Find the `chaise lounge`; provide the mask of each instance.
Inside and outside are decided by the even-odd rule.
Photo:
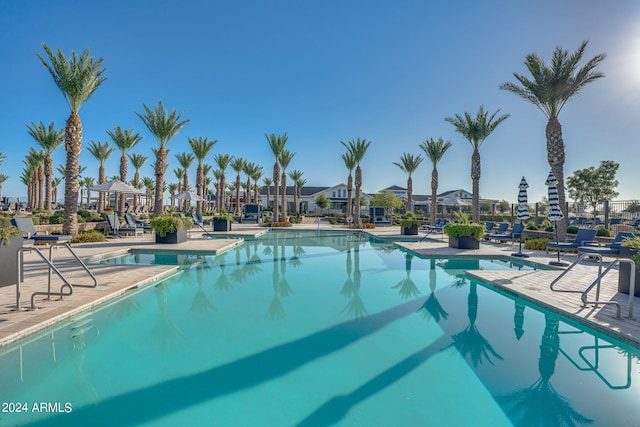
[[[11,223],[22,232],[26,242],[30,244],[30,240],[36,244],[40,243],[44,244],[65,243],[71,241],[72,236],[68,235],[56,234],[57,235],[40,234],[35,228],[32,218],[27,217],[23,218],[12,218]]]
[[[513,242],[519,240],[524,227],[521,223],[516,223],[512,228],[511,232],[507,233],[489,233],[485,234],[485,239],[494,240],[501,242],[509,241]]]
[[[546,253],[548,254],[550,250],[563,252],[564,251],[577,251],[579,247],[587,246],[592,243],[593,243],[596,236],[597,230],[593,229],[580,228],[573,242],[549,242],[545,243]]]
[[[579,255],[587,253],[588,254],[597,254],[605,256],[609,256],[618,257],[620,254],[620,249],[621,245],[624,240],[636,237],[640,237],[640,233],[624,232],[619,232],[615,237],[611,244],[607,247],[591,246],[581,246],[577,248],[578,253]]]

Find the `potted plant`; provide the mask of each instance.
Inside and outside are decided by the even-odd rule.
[[[445,225],[443,230],[449,237],[449,247],[460,249],[479,249],[479,243],[484,234],[485,227],[481,224],[473,223],[469,222],[468,215],[462,214],[457,214],[458,220],[457,222],[450,222]]]
[[[637,237],[625,239],[621,244],[620,251],[620,259],[624,258],[633,260],[636,266],[635,273],[635,281],[634,296],[640,296],[640,236],[635,236]],[[618,292],[629,294],[630,290],[630,286],[631,264],[624,262],[620,262],[619,268],[618,287]]]
[[[156,243],[163,244],[169,244],[182,243],[187,241],[187,230],[193,226],[193,221],[189,218],[178,216],[172,213],[169,213],[155,216],[150,219],[150,224],[152,228],[156,233],[155,238]]]
[[[219,214],[213,216],[213,231],[231,231],[231,224],[234,220],[233,216],[230,215],[226,209],[222,209]]]
[[[418,235],[418,229],[420,222],[416,218],[416,213],[410,212],[405,213],[400,221],[401,233],[403,235]]]
[[[23,245],[23,239],[22,232],[15,227],[8,227],[0,228],[0,271],[3,271],[0,275],[0,287],[17,284],[18,280],[17,265],[18,267],[19,250]]]

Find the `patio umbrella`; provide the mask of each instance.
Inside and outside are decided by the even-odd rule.
[[[547,215],[548,219],[555,224],[554,225],[556,238],[556,243],[559,244],[558,231],[558,226],[557,222],[563,219],[564,216],[560,207],[557,189],[558,182],[552,171],[551,171],[545,183],[548,187],[548,191],[549,211]],[[558,260],[550,262],[549,265],[562,266],[567,266],[568,264],[560,261],[560,251],[558,251]]]
[[[172,199],[182,200],[195,201],[204,201],[205,199],[190,191],[184,191],[182,192],[172,196],[169,197]]]
[[[121,181],[115,180],[100,184],[87,188],[91,191],[104,192],[108,193],[111,192],[115,193],[117,199],[117,194],[144,194],[144,192],[133,187]]]
[[[528,198],[527,193],[528,184],[524,176],[519,184],[518,203],[518,207],[517,216],[520,221],[521,225],[525,219],[529,219],[530,217],[527,204]],[[519,252],[512,254],[512,256],[521,257],[528,257],[528,255],[522,253],[522,237],[523,233],[521,231],[519,242]]]
[[[440,205],[445,206],[452,206],[450,207],[459,206],[457,207],[463,206],[467,206],[470,204],[469,203],[459,198],[455,197],[446,197],[439,202]],[[452,210],[451,214],[453,212],[453,208]]]

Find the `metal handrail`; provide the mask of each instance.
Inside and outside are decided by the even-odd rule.
[[[53,295],[63,297],[72,295],[73,291],[73,287],[60,271],[53,264],[38,248],[32,247],[22,247],[18,249],[19,256],[17,268],[18,272],[18,276],[16,292],[16,304],[17,310],[21,309],[20,299],[21,297],[21,284],[23,280],[22,274],[23,254],[24,251],[35,251],[49,266],[49,286],[47,292],[36,292],[31,295],[31,309],[35,310],[35,295],[46,295],[50,296]],[[64,283],[59,292],[51,292],[50,287],[51,271],[55,272]],[[64,292],[65,287],[69,289],[68,293]]]
[[[558,290],[554,289],[554,285],[571,270],[582,260],[587,257],[592,257],[598,259],[599,263],[599,270],[598,274],[600,275],[602,272],[602,256],[598,254],[588,254],[586,253],[578,257],[579,258],[568,267],[557,277],[550,283],[550,289],[555,292],[580,293],[583,291],[569,290]]]
[[[93,280],[93,285],[88,285],[76,284],[75,286],[83,287],[94,288],[98,286],[98,280],[93,274],[87,266],[80,258],[72,249],[68,243],[58,243],[50,245],[49,252],[49,261],[53,262],[53,252],[54,246],[57,247],[61,246],[66,247],[73,256],[80,264]],[[49,273],[49,277],[52,275]]]

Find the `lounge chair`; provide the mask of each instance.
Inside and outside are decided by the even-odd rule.
[[[118,219],[117,213],[113,212],[113,213],[106,215],[106,221],[109,228],[113,237],[117,236],[119,237],[123,234],[125,235],[132,234],[135,236],[142,235],[144,231],[142,227],[131,227],[127,226],[125,227],[121,227],[119,217]]]
[[[618,232],[611,244],[607,247],[589,246],[581,246],[577,248],[578,253],[579,255],[587,253],[588,254],[597,254],[607,256],[612,256],[617,257],[620,253],[620,247],[623,241],[628,238],[632,238],[640,236],[640,234],[636,233],[628,232]]]
[[[498,225],[498,228],[495,233],[485,232],[484,239],[486,240],[490,240],[489,234],[490,235],[505,235],[509,226],[509,223],[507,223],[503,222]]]
[[[135,219],[132,215],[127,213],[126,215],[125,213],[125,221],[127,225],[128,228],[142,228],[143,232],[148,231],[152,231],[152,228],[149,223],[148,223],[144,221]]]
[[[24,243],[41,243],[45,244],[64,243],[71,241],[72,236],[68,235],[54,235],[40,234],[35,228],[32,218],[12,218],[11,223],[22,232],[25,239]]]
[[[431,225],[428,225],[424,226],[424,228],[433,232],[441,232],[446,224],[447,223],[447,219],[443,218],[437,218],[435,224]]]
[[[512,228],[511,232],[507,233],[491,233],[485,234],[485,239],[494,240],[501,242],[509,241],[513,242],[519,240],[524,227],[521,223],[516,223]]]
[[[493,221],[487,221],[485,224],[485,233],[491,233],[495,225],[495,222]]]
[[[597,230],[593,229],[580,228],[577,233],[574,241],[570,243],[568,242],[547,242],[545,245],[546,249],[546,253],[549,253],[549,250],[560,251],[576,251],[579,247],[588,245],[591,243],[593,243],[596,236]]]

